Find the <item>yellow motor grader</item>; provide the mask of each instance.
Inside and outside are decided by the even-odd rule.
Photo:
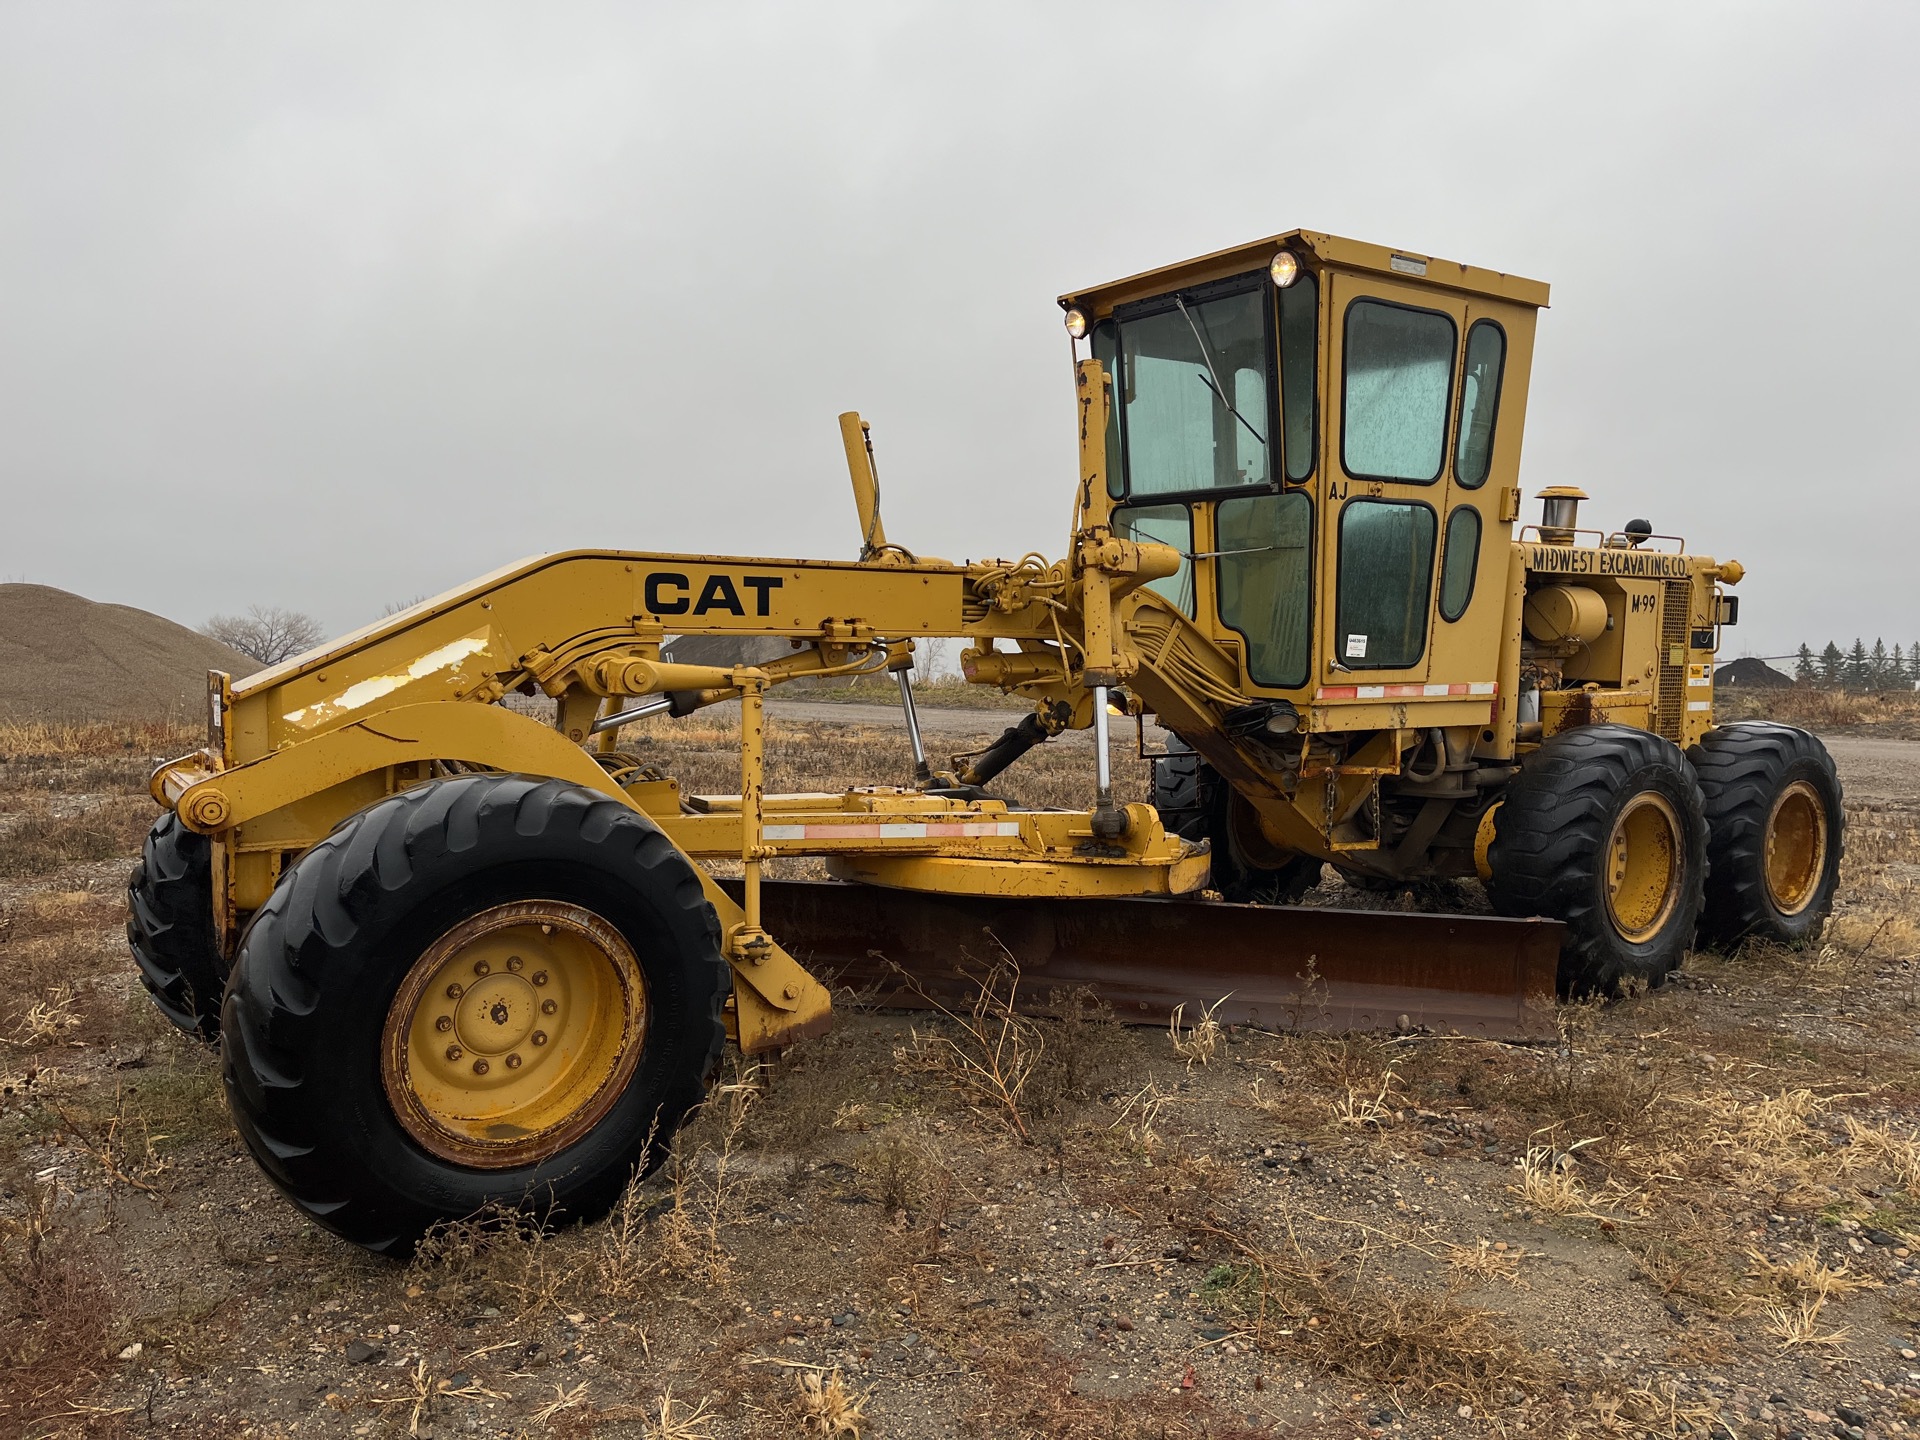
[[[1635,520],[1612,532],[1581,528],[1577,489],[1547,488],[1539,523],[1523,525],[1518,461],[1541,283],[1414,253],[1298,230],[1061,297],[1074,357],[1080,467],[1065,558],[949,564],[887,538],[867,425],[840,417],[862,539],[853,562],[579,550],[516,564],[238,683],[212,675],[208,746],[155,772],[161,816],[130,883],[130,942],[148,987],[172,1021],[222,1044],[227,1093],[242,1136],[274,1182],[317,1222],[373,1250],[402,1254],[434,1221],[506,1202],[574,1218],[602,1213],[701,1100],[727,1038],[749,1052],[784,1046],[829,1023],[828,978],[856,979],[905,1002],[963,984],[966,954],[999,942],[1022,963],[1031,993],[1088,984],[1128,1019],[1221,999],[1223,1020],[1538,1035],[1550,993],[1659,983],[1696,938],[1813,940],[1829,912],[1842,848],[1840,786],[1818,740],[1779,725],[1714,723],[1712,657],[1741,572]],[[892,673],[907,737],[900,773],[839,794],[768,794],[763,784],[765,698],[785,681]],[[941,763],[922,744],[910,678],[916,638],[964,636],[966,678],[1019,698],[1030,712],[986,749]],[[739,706],[739,791],[696,796],[620,737],[636,720]],[[1022,809],[990,788],[1021,755],[1070,729],[1093,731],[1085,810]],[[1363,889],[1478,877],[1494,916],[1293,906],[1331,865]],[[1109,726],[1155,717],[1154,804],[1115,802]],[[662,647],[677,636],[783,637],[789,652],[751,666],[676,663]],[[765,868],[796,855],[822,859],[832,880],[798,883]]]

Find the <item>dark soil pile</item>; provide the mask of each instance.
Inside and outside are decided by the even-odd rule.
[[[1790,676],[1772,667],[1758,657],[1742,657],[1718,668],[1713,676],[1716,686],[1735,686],[1743,688],[1763,688],[1770,689],[1789,688],[1795,683]]]
[[[55,588],[31,584],[0,584],[0,720],[73,723],[117,719],[192,719],[205,714],[206,671],[221,668],[238,678],[260,668],[252,659],[161,616],[127,606],[98,603]]]

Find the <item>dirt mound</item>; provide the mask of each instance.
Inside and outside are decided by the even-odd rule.
[[[1721,666],[1713,673],[1716,686],[1736,686],[1748,688],[1789,688],[1795,683],[1790,676],[1773,668],[1756,657],[1743,657]]]
[[[260,668],[247,657],[168,619],[133,607],[99,603],[49,586],[0,583],[0,721],[86,722],[107,719],[192,719],[205,714],[205,672],[221,668],[239,678]]]

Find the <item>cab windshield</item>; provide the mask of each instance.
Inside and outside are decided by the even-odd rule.
[[[1121,402],[1118,407],[1127,494],[1135,498],[1269,484],[1273,477],[1270,408],[1272,374],[1267,292],[1262,284],[1207,298],[1184,297],[1156,303],[1151,313],[1119,318],[1117,342]]]

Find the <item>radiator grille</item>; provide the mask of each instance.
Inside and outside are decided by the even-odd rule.
[[[1659,654],[1657,660],[1655,707],[1656,732],[1677,744],[1682,743],[1687,691],[1686,655],[1689,638],[1691,583],[1686,580],[1669,580],[1664,583]],[[1679,663],[1672,662],[1677,648]]]

